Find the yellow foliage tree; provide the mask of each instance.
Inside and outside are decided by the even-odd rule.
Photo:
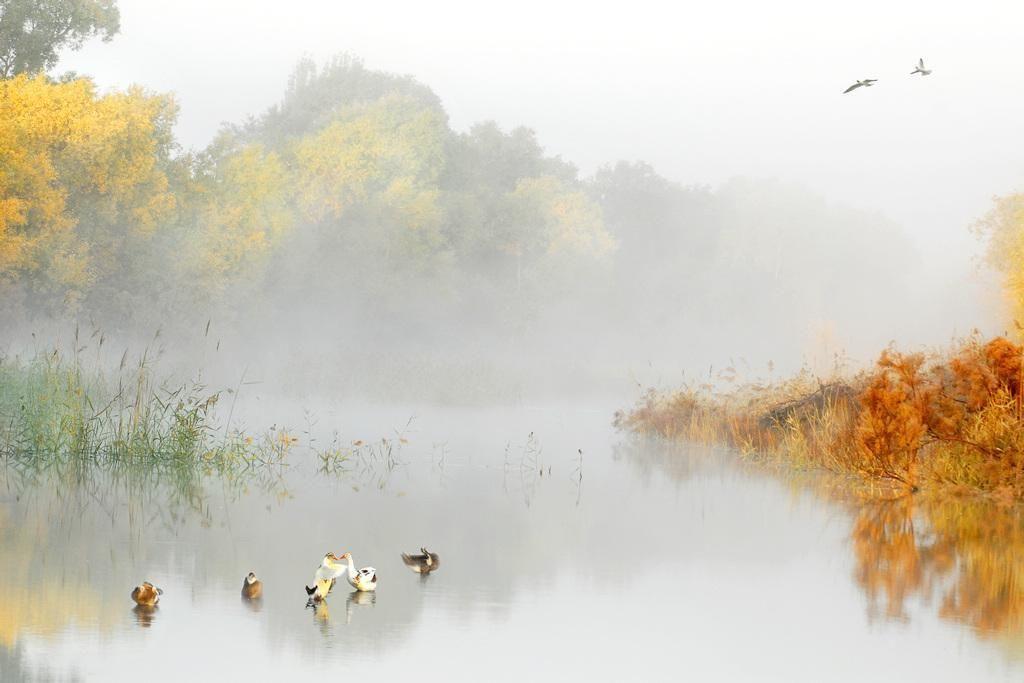
[[[512,236],[512,244],[525,245],[531,242],[547,255],[580,256],[590,259],[601,259],[615,250],[616,242],[605,228],[601,208],[582,192],[568,187],[563,181],[553,176],[520,179],[510,197],[512,203],[520,205],[528,218],[518,236]]]
[[[435,247],[440,241],[439,230],[443,214],[439,203],[438,180],[444,161],[444,143],[447,133],[447,124],[443,112],[406,97],[393,95],[365,104],[351,106],[339,111],[333,121],[317,132],[300,139],[293,147],[295,174],[294,185],[301,213],[306,219],[321,223],[332,223],[347,218],[355,210],[372,217],[375,229],[382,229],[375,239],[384,238],[388,250],[394,247],[415,251]]]
[[[271,248],[293,225],[293,213],[289,203],[290,185],[285,164],[276,153],[268,151],[260,144],[250,144],[218,160],[214,170],[200,191],[206,195],[205,209],[201,215],[195,248],[205,284],[216,288],[230,280],[244,275],[270,252]]]
[[[137,240],[148,238],[173,210],[175,203],[164,168],[172,145],[170,128],[175,112],[173,101],[166,96],[154,96],[134,88],[124,92],[98,95],[92,82],[84,78],[58,84],[44,77],[20,76],[0,83],[0,284],[18,280],[30,291],[73,310],[96,280],[117,272],[121,258],[138,248]]]
[[[995,198],[994,205],[987,215],[974,225],[975,232],[988,240],[987,258],[992,265],[1003,274],[1004,286],[1011,314],[1019,323],[1024,324],[1024,192]]]
[[[551,270],[574,262],[589,263],[599,262],[614,251],[616,243],[605,227],[601,208],[582,192],[569,186],[559,178],[552,176],[522,178],[507,196],[505,203],[506,208],[497,239],[501,249],[515,257],[517,289],[522,287],[525,269]]]

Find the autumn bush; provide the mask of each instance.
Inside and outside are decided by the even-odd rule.
[[[987,342],[971,337],[946,354],[904,353],[892,348],[883,351],[872,369],[823,382],[804,373],[784,383],[765,386],[745,386],[724,394],[688,389],[672,392],[649,391],[631,410],[616,414],[616,425],[623,430],[651,433],[665,437],[731,445],[745,453],[768,455],[790,462],[853,475],[909,492],[925,487],[946,487],[1016,499],[1024,497],[1024,431],[1022,427],[1022,347],[1000,336]]]

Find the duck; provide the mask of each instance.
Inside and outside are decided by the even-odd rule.
[[[311,601],[318,602],[324,600],[333,588],[335,583],[335,579],[315,579],[313,587],[306,586],[305,590]]]
[[[155,606],[159,601],[160,597],[163,593],[163,590],[155,586],[147,581],[134,588],[131,594],[132,600],[138,605],[148,607]]]
[[[842,94],[846,94],[858,88],[863,87],[871,87],[878,79],[862,79],[864,80],[859,80],[845,90],[844,90]]]
[[[406,566],[416,573],[425,574],[435,571],[439,566],[439,557],[437,553],[430,553],[425,547],[420,548],[421,554],[412,555],[404,553],[401,554],[402,559]]]
[[[259,599],[262,595],[262,581],[257,578],[254,572],[250,571],[244,579],[241,591],[242,597],[249,599]]]
[[[340,556],[340,559],[347,561],[347,579],[350,585],[358,591],[362,592],[375,591],[377,586],[377,580],[376,569],[373,567],[364,567],[358,570],[355,570],[351,553],[347,552]]]
[[[306,586],[305,589],[309,599],[318,602],[327,597],[335,582],[336,577],[345,572],[345,566],[340,558],[332,552],[327,552],[315,574],[313,587]]]

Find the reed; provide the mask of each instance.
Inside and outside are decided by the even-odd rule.
[[[271,438],[255,439],[239,431],[220,430],[215,423],[214,410],[224,392],[210,390],[199,382],[176,384],[156,378],[147,352],[129,368],[126,351],[117,370],[104,370],[98,364],[88,365],[77,351],[67,354],[54,350],[35,354],[29,358],[0,357],[0,456],[9,463],[86,463],[117,467],[137,467],[154,469],[199,468],[208,472],[245,469],[282,461],[290,445]]]
[[[788,464],[837,472],[884,494],[917,492],[922,487],[978,493],[1013,500],[1024,498],[1024,363],[1024,348],[1002,337],[985,342],[972,336],[945,353],[903,353],[891,348],[884,351],[873,368],[854,375],[836,377],[824,382],[804,373],[779,384],[743,386],[722,395],[687,387],[669,392],[648,391],[632,409],[616,413],[615,424],[619,429],[669,438],[732,445],[739,453]]]

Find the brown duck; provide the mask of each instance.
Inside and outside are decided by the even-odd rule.
[[[259,599],[262,595],[262,581],[257,578],[254,572],[249,572],[243,581],[241,593],[244,598],[251,599]]]
[[[437,553],[431,553],[425,548],[421,548],[421,554],[411,554],[402,553],[401,556],[404,563],[413,571],[418,573],[425,574],[435,571],[439,566],[439,557]]]
[[[148,582],[143,582],[142,584],[134,588],[130,596],[136,604],[149,607],[156,605],[159,601],[160,597],[163,593],[163,590]]]

